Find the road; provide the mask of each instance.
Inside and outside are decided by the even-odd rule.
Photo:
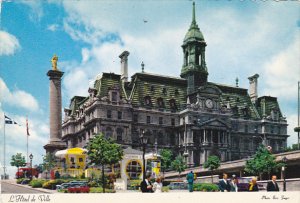
[[[46,193],[48,192],[43,192],[35,189],[33,188],[29,188],[22,186],[21,186],[14,184],[9,183],[2,181],[1,182],[1,193],[4,194],[27,194],[31,193],[29,194],[36,193]]]

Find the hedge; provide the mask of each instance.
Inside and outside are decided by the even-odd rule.
[[[34,188],[42,188],[43,185],[46,181],[47,183],[47,180],[41,179],[34,179],[28,184]]]
[[[219,189],[217,185],[209,183],[195,183],[193,187],[194,191],[209,191],[207,192],[215,191],[219,191]]]

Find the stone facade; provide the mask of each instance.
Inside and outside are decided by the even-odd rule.
[[[287,122],[281,113],[277,98],[268,96],[257,97],[257,75],[249,77],[251,90],[249,95],[247,89],[214,83],[207,81],[208,71],[206,64],[205,53],[206,43],[195,19],[195,11],[193,6],[193,20],[183,42],[183,65],[181,71],[181,78],[148,73],[143,71],[135,74],[131,77],[131,81],[127,81],[128,56],[129,52],[125,51],[120,55],[121,61],[121,74],[104,73],[96,78],[93,88],[89,88],[89,97],[83,97],[75,96],[71,99],[69,108],[65,108],[65,116],[62,127],[63,139],[69,148],[74,147],[84,147],[90,138],[100,133],[112,138],[122,145],[140,149],[139,138],[143,130],[148,139],[147,151],[151,152],[156,149],[169,148],[176,154],[182,154],[186,156],[187,162],[190,166],[196,166],[204,163],[210,155],[217,155],[224,161],[234,160],[244,158],[254,154],[260,143],[271,146],[274,152],[282,150],[286,146],[287,136]]]

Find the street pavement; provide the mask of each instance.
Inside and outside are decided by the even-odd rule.
[[[17,184],[15,179],[11,179],[7,180],[1,180],[1,193],[4,194],[24,194],[41,193],[57,193],[57,191],[55,190],[51,190],[39,188],[32,188],[31,186],[25,185]]]

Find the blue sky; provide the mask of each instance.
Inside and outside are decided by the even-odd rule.
[[[120,67],[119,54],[126,49],[130,52],[129,61],[129,75],[141,70],[140,64],[144,60],[146,72],[158,73],[166,75],[179,76],[182,64],[182,53],[181,44],[191,22],[192,1],[116,1],[77,1],[73,0],[63,1],[32,1],[28,0],[12,1],[1,0],[0,54],[0,111],[2,120],[4,112],[22,125],[20,126],[6,126],[7,144],[7,163],[13,153],[20,152],[26,155],[26,139],[25,120],[27,115],[29,119],[30,135],[29,153],[33,153],[34,157],[33,164],[41,163],[44,152],[43,146],[47,143],[49,135],[49,81],[46,74],[51,67],[50,60],[54,53],[59,57],[58,68],[65,72],[62,82],[63,107],[68,106],[69,99],[75,95],[87,95],[87,89],[97,75],[103,72],[112,72],[119,73]],[[269,95],[278,97],[283,114],[287,117],[289,125],[288,132],[291,136],[288,140],[288,144],[296,143],[296,135],[292,130],[297,124],[297,83],[300,79],[300,49],[300,21],[299,2],[293,1],[220,1],[205,0],[196,2],[196,20],[207,42],[206,57],[209,74],[209,81],[231,85],[235,85],[235,77],[239,78],[239,86],[249,88],[247,77],[259,73],[259,96]],[[9,168],[10,175],[14,174],[16,168]],[[3,133],[3,126],[1,125],[1,138]],[[3,156],[1,151],[1,162]]]

